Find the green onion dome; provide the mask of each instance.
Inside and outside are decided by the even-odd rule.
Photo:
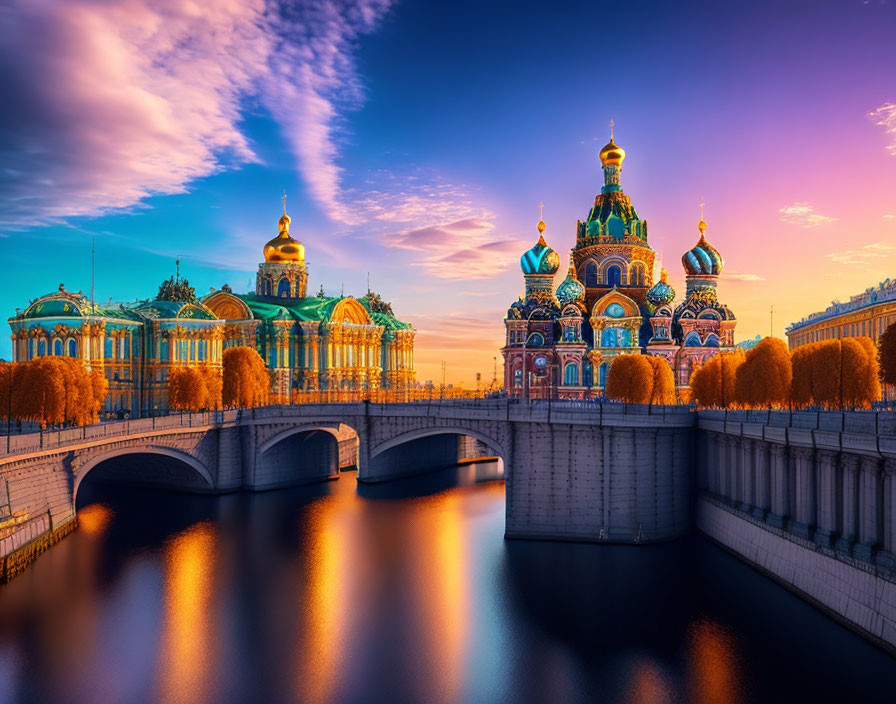
[[[664,267],[661,271],[661,276],[660,281],[656,282],[648,291],[646,294],[647,301],[656,308],[670,304],[675,300],[675,291],[667,282],[667,273]]]
[[[586,291],[584,286],[576,277],[575,270],[571,261],[566,278],[560,284],[556,290],[556,297],[560,304],[565,306],[567,304],[584,300]]]
[[[529,250],[523,254],[520,260],[521,269],[524,275],[553,275],[558,270],[560,263],[559,255],[547,245],[542,234],[540,236],[538,242]]]

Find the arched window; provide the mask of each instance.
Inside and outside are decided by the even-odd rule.
[[[63,356],[63,343],[61,339],[56,339],[53,344],[53,354],[56,356]]]
[[[583,361],[582,368],[582,372],[583,378],[582,382],[584,386],[589,387],[593,385],[593,368],[592,364],[588,361]]]
[[[629,284],[633,286],[641,286],[645,285],[645,280],[644,269],[641,265],[637,264],[631,268]]]
[[[39,339],[37,347],[37,356],[45,356],[47,353],[47,342],[43,339]]]
[[[75,339],[69,339],[67,344],[68,348],[68,356],[75,358],[78,356],[77,349],[77,343]]]
[[[277,297],[284,298],[290,297],[290,283],[288,279],[284,277],[279,282],[278,286]]]
[[[609,362],[602,362],[599,367],[599,384],[601,387],[605,387],[609,365]]]
[[[702,346],[699,336],[696,332],[691,332],[685,340],[685,347],[698,347]]]
[[[523,373],[521,368],[516,368],[514,371],[514,387],[521,387],[522,385]]]
[[[263,279],[262,291],[263,295],[268,296],[272,296],[272,282],[268,279]]]
[[[168,339],[162,339],[161,343],[160,356],[160,361],[169,361],[170,357],[170,345]]]
[[[541,334],[536,332],[530,335],[527,342],[527,346],[543,346],[545,342],[544,338]]]
[[[596,263],[593,261],[586,262],[585,271],[585,287],[594,287],[598,286],[598,271]]]
[[[575,386],[579,384],[579,378],[578,364],[570,362],[564,367],[564,384],[568,386]]]
[[[113,341],[111,337],[106,337],[104,340],[104,359],[111,359],[113,356]]]
[[[705,342],[704,346],[707,347],[717,348],[720,347],[720,341],[717,335],[713,334],[709,334]]]
[[[606,285],[611,287],[613,286],[621,286],[621,268],[617,265],[614,264],[607,268],[606,273]]]
[[[605,315],[612,318],[621,318],[625,316],[625,311],[622,305],[614,302],[607,307],[605,311]]]

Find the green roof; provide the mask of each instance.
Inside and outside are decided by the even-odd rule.
[[[276,299],[269,297],[262,297],[255,294],[233,294],[247,304],[254,316],[264,321],[286,320],[291,319],[302,322],[328,322],[335,307],[343,298],[339,297],[331,298],[310,297],[294,299]],[[383,326],[388,331],[411,329],[411,325],[403,322],[391,315],[384,313],[372,313],[366,298],[357,299],[370,314],[374,324]]]

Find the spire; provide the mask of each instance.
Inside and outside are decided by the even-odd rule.
[[[180,259],[179,254],[176,258],[176,283],[179,283],[179,275]]]
[[[286,203],[287,195],[285,190],[285,188],[281,197],[283,213],[283,215],[286,215]]]
[[[543,233],[546,227],[543,217],[543,202],[539,203],[540,218],[537,226],[539,233]]]
[[[700,220],[698,224],[698,229],[700,232],[702,238],[707,226],[704,217],[705,200],[701,197],[700,208]]]
[[[611,117],[610,124],[610,142],[612,143],[614,140],[614,127],[615,123],[613,119]]]

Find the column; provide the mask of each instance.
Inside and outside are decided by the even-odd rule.
[[[813,449],[805,447],[792,447],[790,451],[793,462],[794,481],[793,485],[794,493],[794,519],[788,525],[788,531],[810,540],[815,522],[815,492],[813,470]]]
[[[739,491],[741,440],[739,437],[728,436],[726,439],[726,462],[722,486],[723,494],[727,502],[734,506],[738,504],[740,495]]]
[[[741,438],[741,449],[739,466],[740,470],[739,474],[741,483],[739,490],[739,494],[740,502],[738,506],[739,509],[747,512],[751,512],[755,502],[754,493],[754,481],[753,476],[755,472],[755,466],[754,453],[755,441],[745,438]]]
[[[778,528],[783,529],[789,516],[788,485],[788,465],[787,447],[777,443],[770,443],[769,448],[770,494],[770,512],[767,518],[769,524]]]
[[[857,507],[858,497],[857,480],[859,459],[856,455],[844,454],[841,458],[841,507],[839,512],[841,517],[840,536],[836,543],[836,549],[847,554],[851,554],[852,547],[857,537],[857,526],[858,514]]]
[[[880,507],[882,499],[881,462],[878,457],[862,456],[860,463],[859,486],[859,543],[854,547],[853,556],[871,562],[873,552],[879,547],[882,535],[880,522],[882,517]]]
[[[707,445],[706,460],[707,464],[706,475],[706,488],[709,493],[715,495],[719,494],[719,464],[720,458],[719,445],[722,438],[718,433],[712,432],[707,432]]]
[[[837,474],[838,454],[828,450],[817,450],[816,455],[816,476],[817,526],[814,536],[815,543],[824,547],[831,547],[833,536],[837,529]]]
[[[896,566],[896,458],[885,458],[883,469],[883,490],[882,513],[883,543],[882,550],[877,553],[876,560],[883,565],[890,568]]]
[[[769,461],[769,444],[762,440],[755,440],[753,444],[753,453],[754,507],[752,512],[755,517],[764,521],[770,509],[770,484]]]

